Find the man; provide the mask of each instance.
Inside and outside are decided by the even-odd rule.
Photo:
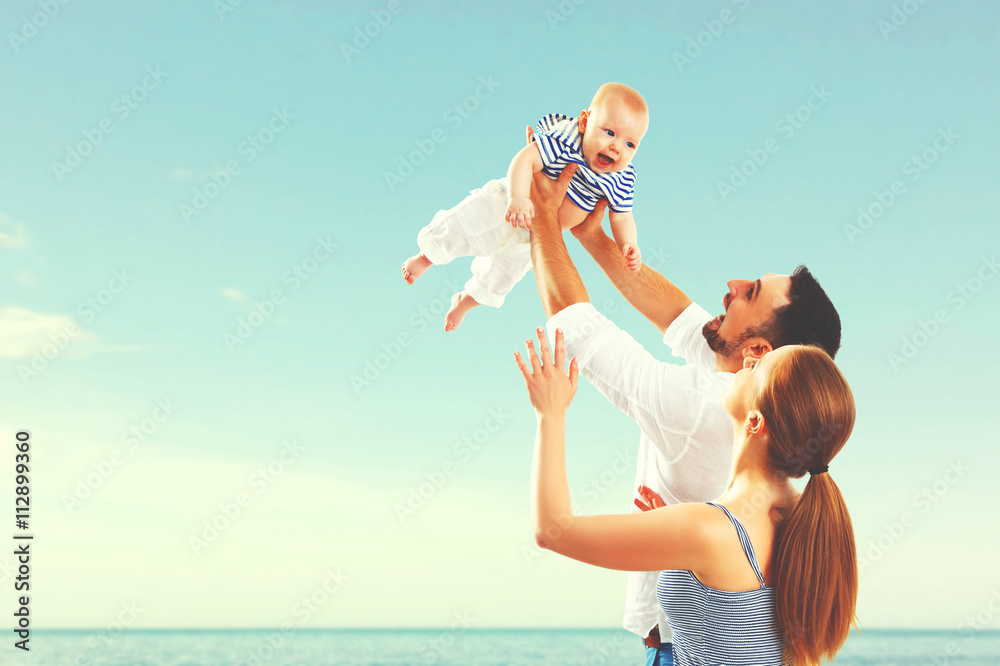
[[[536,214],[531,226],[531,254],[537,287],[548,318],[547,327],[550,338],[557,327],[563,329],[568,356],[577,356],[581,373],[606,397],[640,426],[636,484],[658,493],[666,504],[711,500],[723,492],[730,469],[733,437],[731,420],[719,401],[747,357],[760,358],[771,349],[788,344],[817,344],[833,356],[840,347],[841,321],[829,298],[803,265],[790,275],[767,274],[756,280],[731,280],[723,299],[724,313],[714,318],[662,275],[643,264],[639,272],[629,271],[614,242],[602,229],[604,207],[601,203],[573,233],[625,298],[660,330],[674,354],[687,360],[685,367],[659,361],[627,334],[597,312],[568,253],[556,216],[559,205],[574,205],[563,198],[576,165],[568,165],[555,183],[542,173],[534,177],[531,195]],[[672,664],[669,628],[654,595],[658,572],[629,572],[624,627],[644,639],[648,664]]]

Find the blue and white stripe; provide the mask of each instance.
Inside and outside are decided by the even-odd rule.
[[[543,163],[543,172],[552,179],[556,179],[568,163],[575,163],[580,165],[570,184],[567,194],[574,203],[585,210],[592,211],[600,198],[607,198],[611,211],[623,213],[631,211],[633,203],[633,194],[635,183],[635,171],[631,163],[623,171],[608,173],[596,173],[587,166],[582,153],[582,136],[579,131],[576,119],[562,114],[549,114],[538,121],[534,135]]]
[[[657,598],[673,631],[674,665],[679,666],[781,666],[785,665],[783,636],[777,624],[775,588],[766,586],[750,541],[744,528],[724,506],[708,502],[724,511],[735,526],[745,553],[760,583],[759,589],[736,592],[719,590],[705,586],[690,570],[662,570],[657,583]]]

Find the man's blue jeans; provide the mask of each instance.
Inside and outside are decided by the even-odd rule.
[[[655,648],[644,646],[646,653],[646,666],[673,666],[674,662],[673,660],[672,643],[664,643],[659,648]]]

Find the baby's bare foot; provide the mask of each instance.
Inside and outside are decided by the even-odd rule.
[[[433,263],[421,253],[413,256],[405,261],[402,265],[402,273],[405,281],[410,285],[425,272]]]
[[[446,316],[445,323],[445,331],[451,331],[456,329],[462,322],[467,312],[480,304],[472,297],[463,291],[453,295],[451,303],[451,307]]]

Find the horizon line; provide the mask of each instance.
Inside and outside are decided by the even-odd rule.
[[[266,627],[168,627],[122,628],[122,633],[133,632],[165,632],[170,631],[185,632],[230,632],[243,631],[247,632],[282,631],[280,625]],[[450,625],[423,627],[349,627],[345,626],[331,627],[293,627],[287,632],[298,631],[357,631],[386,632],[411,631],[415,632],[453,630]],[[595,626],[591,627],[529,627],[498,626],[494,627],[472,627],[464,629],[462,633],[478,631],[612,631],[618,630],[627,631],[622,627]],[[852,628],[852,634],[862,634],[866,632],[907,632],[954,633],[962,630],[958,628],[922,627],[896,627],[882,626],[860,630]],[[80,632],[103,631],[107,627],[64,627],[60,628],[32,628],[33,632]],[[1000,633],[1000,628],[983,628],[976,633]]]

